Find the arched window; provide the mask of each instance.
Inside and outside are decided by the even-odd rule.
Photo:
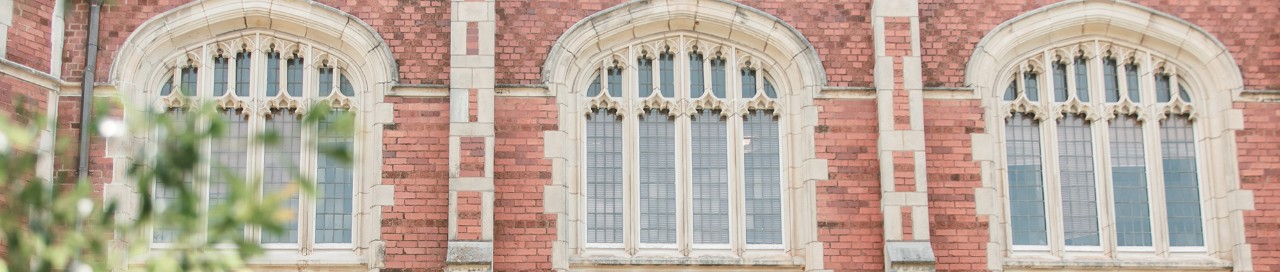
[[[595,74],[580,94],[585,102],[583,116],[585,207],[585,240],[587,249],[599,248],[677,249],[679,244],[689,244],[692,251],[779,249],[783,248],[783,193],[778,95],[768,73],[749,52],[728,46],[704,42],[692,37],[677,36],[620,47],[592,70]]]
[[[1203,192],[1199,170],[1199,153],[1194,134],[1198,114],[1189,89],[1175,65],[1159,54],[1103,40],[1086,40],[1043,50],[1021,61],[1010,75],[1000,103],[1004,119],[1003,130],[1009,240],[1014,251],[1035,251],[1057,249],[1068,251],[1206,252]]]
[[[346,72],[348,62],[330,54],[325,46],[270,32],[246,32],[196,45],[166,61],[171,65],[159,84],[155,105],[178,116],[195,103],[215,102],[228,126],[226,135],[207,141],[201,152],[209,159],[197,172],[205,174],[190,177],[190,184],[204,196],[209,206],[225,198],[229,181],[261,179],[263,192],[280,192],[291,183],[294,173],[299,173],[315,183],[316,193],[300,195],[286,201],[281,208],[295,212],[294,220],[285,224],[285,232],[278,234],[252,229],[242,230],[246,238],[258,241],[269,249],[296,250],[300,248],[345,250],[349,253],[355,243],[356,184],[360,184],[356,168],[319,154],[318,149],[341,148],[361,152],[354,133],[331,130],[334,119],[321,120],[316,126],[304,125],[300,118],[313,103],[327,103],[333,110],[359,114],[357,92]],[[160,222],[153,228],[151,238],[153,246],[163,248],[177,237],[173,231]],[[271,130],[279,136],[279,144],[268,146],[250,137]],[[176,197],[164,188],[156,188],[155,199],[162,206]],[[219,166],[231,171],[215,171]]]

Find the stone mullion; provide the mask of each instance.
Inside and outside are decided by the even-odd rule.
[[[745,177],[743,137],[743,116],[739,114],[733,114],[728,118],[726,134],[729,148],[727,149],[729,153],[728,162],[729,180],[730,234],[730,250],[740,257],[746,249],[745,198]]]
[[[1117,228],[1114,224],[1114,203],[1112,199],[1112,188],[1113,182],[1111,172],[1110,140],[1109,136],[1110,120],[1104,116],[1111,115],[1107,112],[1106,75],[1104,71],[1104,52],[1097,41],[1090,43],[1095,56],[1087,62],[1087,76],[1089,77],[1090,109],[1098,118],[1088,123],[1091,130],[1092,143],[1091,147],[1094,155],[1093,165],[1095,185],[1095,203],[1099,240],[1098,244],[1104,255],[1111,255],[1116,249]],[[1117,80],[1117,85],[1124,83]]]
[[[881,201],[880,205],[884,222],[884,237],[885,269],[890,271],[907,270],[933,270],[935,259],[930,243],[925,142],[923,107],[922,52],[920,45],[919,6],[915,1],[878,0],[873,2],[871,11],[874,45],[874,80],[876,92],[878,132],[877,153],[880,164]],[[895,154],[910,154],[912,190],[904,191],[897,190]],[[907,126],[900,128],[896,116],[901,108],[907,109]],[[911,226],[904,226],[904,208],[909,209],[911,214]],[[910,239],[906,239],[904,227],[910,227],[912,233]],[[898,101],[899,93],[905,93],[906,101]]]
[[[493,265],[494,165],[493,161],[495,140],[493,111],[494,107],[494,48],[496,28],[495,0],[472,1],[466,0],[452,0],[450,4],[450,86],[448,167],[449,171],[449,218],[448,222],[449,238],[444,271],[460,271],[491,270]],[[479,192],[480,203],[480,232],[478,240],[462,240],[458,238],[458,215],[460,192]],[[462,169],[462,138],[483,138],[483,170],[480,176],[464,176]],[[476,100],[475,121],[471,121],[469,101],[474,93]]]

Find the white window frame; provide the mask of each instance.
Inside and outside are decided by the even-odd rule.
[[[155,77],[144,88],[156,90],[147,92],[149,105],[157,109],[183,108],[206,102],[213,103],[223,110],[237,110],[248,116],[247,121],[250,131],[245,172],[249,178],[261,178],[266,147],[253,141],[253,135],[265,131],[265,117],[274,109],[293,111],[297,115],[305,114],[313,103],[326,103],[335,109],[347,111],[357,115],[355,127],[360,128],[364,122],[361,117],[364,102],[359,79],[347,71],[354,63],[328,51],[332,49],[300,37],[273,31],[244,31],[222,35],[212,40],[176,50],[180,52],[166,58],[165,75]],[[264,264],[307,261],[314,265],[336,264],[341,265],[364,263],[365,256],[356,254],[355,250],[367,231],[379,232],[379,230],[365,230],[361,217],[361,189],[376,181],[364,181],[365,171],[381,171],[380,167],[369,167],[360,161],[368,137],[362,129],[352,133],[352,149],[351,230],[350,243],[316,243],[314,228],[316,224],[316,200],[314,195],[299,191],[296,222],[298,230],[297,243],[261,244],[266,251],[263,257],[248,262],[252,265],[258,263]],[[317,169],[316,126],[301,125],[300,169],[302,174],[314,183]],[[248,97],[236,95],[236,54],[243,51],[251,53]],[[302,96],[298,97],[288,94],[287,62],[294,53],[303,59]],[[267,98],[267,80],[263,72],[267,67],[266,53],[273,50],[281,54],[279,70],[279,93],[275,96]],[[214,96],[215,75],[213,59],[219,55],[228,58],[226,90],[223,96]],[[194,96],[185,97],[179,89],[181,68],[197,67],[197,86]],[[196,171],[195,189],[201,195],[201,203],[208,203],[210,164],[203,161]],[[331,89],[327,97],[319,94],[319,72],[320,68],[333,69]],[[174,245],[167,243],[151,243],[154,228],[148,227],[143,242],[149,244],[152,250],[164,250]],[[246,228],[243,235],[252,241],[260,241],[263,231],[255,228]],[[341,94],[341,82],[344,78],[352,84],[354,97]],[[161,95],[158,87],[166,83],[172,84],[169,95]],[[208,154],[212,141],[201,142],[201,154]],[[231,249],[233,245],[219,245],[218,248]],[[209,122],[201,121],[200,126]]]
[[[1178,67],[1168,57],[1121,42],[1091,38],[1067,42],[1033,52],[1014,67],[1007,69],[1001,82],[1016,82],[1016,100],[998,102],[998,123],[993,134],[1003,140],[1005,120],[1015,113],[1029,114],[1040,122],[1043,188],[1048,245],[1014,245],[1011,235],[1006,235],[1004,243],[1011,246],[1007,261],[1020,262],[1088,260],[1133,261],[1212,261],[1217,230],[1213,224],[1202,224],[1204,247],[1170,247],[1168,237],[1160,132],[1160,122],[1171,115],[1188,115],[1198,139],[1208,125],[1196,118],[1202,114],[1191,102],[1182,100],[1178,94],[1180,86],[1194,86],[1192,80],[1181,78]],[[1091,122],[1095,185],[1099,231],[1099,246],[1064,246],[1062,214],[1061,183],[1058,167],[1056,132],[1058,121],[1068,114],[1080,114]],[[1111,171],[1109,134],[1110,121],[1120,115],[1132,115],[1137,117],[1142,127],[1152,242],[1150,247],[1117,247],[1114,225],[1114,200]],[[1195,147],[1201,219],[1214,217],[1214,202],[1210,200],[1210,180],[1205,154],[1208,147],[1203,141],[1197,141]],[[1074,58],[1080,56],[1088,60],[1090,102],[1081,102],[1075,95]],[[1119,102],[1106,102],[1102,57],[1115,57],[1117,67]],[[1068,100],[1057,103],[1053,90],[1052,65],[1059,59],[1067,60],[1066,67]],[[1139,70],[1140,103],[1129,100],[1123,67],[1131,61],[1136,63]],[[1007,147],[1001,139],[995,159],[1002,170],[998,176],[1000,191],[1009,192],[1006,159]],[[1039,73],[1039,101],[1029,101],[1024,95],[1023,72]],[[1156,74],[1170,75],[1170,102],[1158,102],[1154,83]],[[1008,194],[1002,194],[1001,203],[1003,214],[1010,214]],[[1187,95],[1198,101],[1205,99],[1199,93],[1188,90]],[[1011,224],[1005,223],[1001,227],[1005,233],[1012,234]],[[995,97],[1004,97],[1005,88],[993,88],[997,93]]]
[[[756,57],[761,54],[692,33],[675,33],[653,39],[630,43],[614,49],[609,55],[593,62],[598,66],[587,69],[584,74],[594,73],[592,77],[585,77],[576,95],[581,97],[580,112],[591,114],[596,109],[609,109],[622,116],[624,151],[624,243],[587,243],[585,238],[587,226],[585,205],[577,211],[577,228],[583,230],[576,234],[581,244],[583,260],[624,259],[632,260],[711,257],[736,258],[784,258],[786,245],[792,243],[791,209],[793,200],[788,192],[786,131],[787,121],[783,112],[787,95],[767,71],[769,67]],[[673,244],[656,244],[640,243],[639,230],[635,226],[640,214],[638,190],[638,117],[651,109],[667,110],[677,118],[674,122],[677,148],[677,242]],[[730,242],[726,244],[696,244],[691,241],[692,231],[690,160],[692,155],[686,150],[691,142],[690,117],[700,109],[717,110],[727,117],[728,171]],[[743,180],[743,155],[742,142],[743,116],[753,110],[771,110],[778,121],[779,159],[778,169],[782,220],[782,241],[778,244],[754,245],[745,243]],[[661,94],[661,67],[658,56],[666,46],[674,55],[675,97],[665,99]],[[695,45],[703,56],[703,97],[696,99],[690,98],[689,56]],[[648,98],[639,98],[637,59],[646,53],[653,59],[653,91]],[[725,99],[718,99],[713,95],[710,62],[716,51],[725,59]],[[607,68],[623,66],[621,98],[609,96]],[[756,69],[756,96],[742,99],[741,71],[745,68]],[[599,97],[585,97],[587,86],[599,78]],[[766,77],[773,83],[777,98],[765,96],[764,86]],[[579,188],[584,192],[578,202],[586,204],[586,180],[579,179]],[[578,158],[587,158],[584,142],[579,142]],[[586,128],[587,117],[583,115],[576,118],[579,127]],[[575,169],[575,175],[586,177],[586,166]],[[586,130],[582,129],[576,132],[579,139],[586,139]]]

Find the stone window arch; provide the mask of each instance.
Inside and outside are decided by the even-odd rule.
[[[552,265],[558,269],[591,269],[606,265],[704,264],[704,268],[733,270],[760,265],[772,269],[821,269],[822,245],[816,240],[815,181],[827,178],[826,162],[814,156],[813,137],[817,109],[811,101],[826,78],[812,46],[790,26],[757,10],[727,0],[671,3],[634,2],[617,6],[588,17],[564,34],[553,48],[544,67],[544,80],[558,101],[561,130],[546,132],[547,156],[553,160],[553,184],[546,188],[546,211],[557,215],[558,238],[553,247]]]
[[[977,190],[979,215],[990,216],[989,268],[997,270],[1097,266],[1121,269],[1250,267],[1249,248],[1242,238],[1229,233],[1244,233],[1238,217],[1253,205],[1251,192],[1239,188],[1233,132],[1240,128],[1240,112],[1231,108],[1232,99],[1242,88],[1239,72],[1224,46],[1203,31],[1169,15],[1127,2],[1067,2],[1050,5],[1004,23],[982,39],[970,63],[967,80],[982,95],[989,134],[974,134],[974,146],[992,146],[989,152],[975,152],[975,159],[983,163],[985,185]],[[1103,16],[1110,21],[1077,20],[1085,16]]]
[[[267,254],[247,262],[254,269],[373,269],[382,267],[381,207],[392,205],[393,189],[381,182],[382,125],[391,122],[392,105],[383,101],[383,96],[398,79],[395,62],[385,41],[365,23],[336,9],[313,2],[242,2],[230,0],[186,4],[161,14],[140,25],[123,44],[111,67],[110,78],[129,118],[135,110],[166,109],[177,115],[195,103],[211,102],[217,105],[230,125],[226,138],[210,139],[202,152],[214,163],[228,164],[234,174],[261,177],[268,192],[284,184],[278,177],[295,170],[315,180],[319,195],[303,195],[288,201],[289,208],[300,212],[286,233],[275,237],[259,230],[245,229],[243,234],[263,243]],[[113,176],[103,195],[126,206],[136,205],[136,190],[127,182],[126,169],[135,161],[147,161],[133,153],[131,148],[154,144],[149,135],[137,135],[108,143],[107,157],[112,158]],[[327,103],[332,109],[354,114],[354,133],[343,135],[325,132],[326,120],[316,127],[306,126],[296,117],[307,112],[314,103]],[[346,167],[317,154],[320,145],[343,145],[353,150],[354,164]],[[208,173],[192,179],[193,185],[211,202],[219,198],[219,174]],[[249,135],[272,128],[282,136],[281,147],[269,149],[251,141]],[[146,241],[120,241],[127,243],[150,243],[153,250],[163,250],[166,238],[164,226],[156,226]],[[133,264],[126,262],[117,264],[121,270]],[[137,215],[121,214],[126,221]],[[165,197],[162,189],[156,196]]]

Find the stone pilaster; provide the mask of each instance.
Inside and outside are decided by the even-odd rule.
[[[449,96],[450,100],[449,173],[449,217],[448,233],[449,241],[446,259],[446,271],[491,271],[493,263],[494,171],[494,52],[496,20],[494,0],[453,0],[451,4]]]
[[[884,217],[885,267],[887,271],[933,271],[935,258],[930,245],[923,111],[923,96],[921,72],[921,59],[918,0],[875,0],[872,9],[872,21],[874,36],[875,61],[874,72],[879,130],[878,153],[882,193],[881,206]]]

